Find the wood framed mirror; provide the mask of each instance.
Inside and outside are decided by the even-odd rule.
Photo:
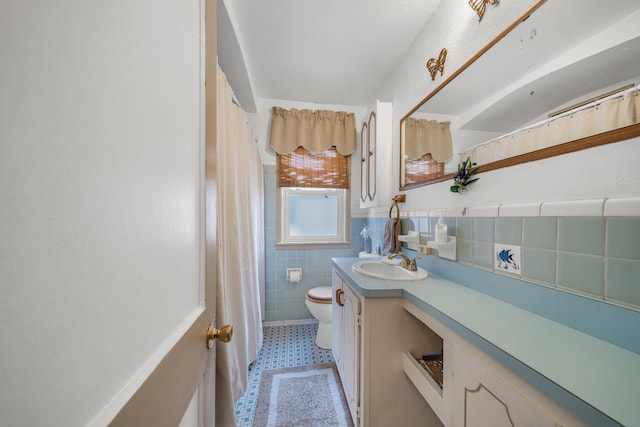
[[[451,179],[463,155],[473,147],[499,139],[505,135],[514,135],[520,129],[545,122],[552,112],[628,85],[640,83],[640,30],[637,25],[640,14],[640,4],[632,0],[624,0],[614,3],[573,0],[543,0],[536,3],[488,44],[448,77],[400,120],[400,191]],[[430,158],[412,159],[407,156],[405,126],[411,119],[450,121],[454,155],[450,161],[440,163],[431,175],[417,182],[409,176],[415,161],[428,162]],[[619,127],[529,150],[490,161],[478,162],[482,172],[633,138],[640,135],[640,126],[637,118],[640,114],[640,104],[636,101],[636,121]]]

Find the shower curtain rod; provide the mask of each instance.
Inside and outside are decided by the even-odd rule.
[[[629,87],[620,91],[613,91],[613,93],[606,94],[602,97],[598,97],[590,102],[580,105],[579,106],[565,111],[543,120],[523,127],[516,130],[492,139],[475,145],[457,154],[462,154],[470,151],[482,146],[487,145],[509,136],[514,135],[520,132],[538,127],[552,122],[556,120],[576,113],[577,112],[591,108],[611,99],[618,98],[633,92],[640,91],[640,85],[629,85]]]

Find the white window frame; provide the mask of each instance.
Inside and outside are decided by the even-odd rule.
[[[316,188],[286,187],[279,187],[277,191],[276,247],[284,249],[338,248],[351,247],[350,234],[350,191],[346,189]],[[308,236],[290,236],[290,200],[292,195],[319,195],[317,196],[330,195],[334,196],[338,194],[337,201],[337,235],[328,237]]]

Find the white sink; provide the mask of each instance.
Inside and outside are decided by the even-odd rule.
[[[428,277],[428,272],[422,268],[418,268],[418,271],[411,271],[397,264],[392,264],[379,261],[362,261],[355,263],[352,267],[353,271],[367,276],[379,279],[413,281],[424,279]]]

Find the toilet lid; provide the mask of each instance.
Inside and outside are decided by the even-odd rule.
[[[316,287],[309,290],[306,295],[309,300],[313,302],[325,304],[330,304],[332,301],[332,290],[331,286],[319,286],[321,287]]]

